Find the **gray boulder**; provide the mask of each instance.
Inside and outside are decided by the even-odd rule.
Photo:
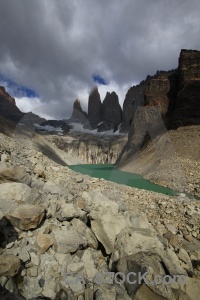
[[[44,218],[45,214],[45,210],[43,207],[36,205],[21,205],[21,206],[6,213],[6,216],[14,227],[16,227],[22,230],[25,230],[34,229],[38,227]]]

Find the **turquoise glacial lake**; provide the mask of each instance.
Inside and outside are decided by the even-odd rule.
[[[145,179],[140,175],[128,172],[117,170],[115,169],[115,165],[113,164],[80,164],[78,165],[73,165],[67,166],[71,169],[77,172],[82,174],[86,174],[92,177],[98,178],[102,178],[109,181],[115,182],[119,184],[123,184],[131,187],[135,187],[135,188],[147,190],[172,196],[177,194],[178,193],[174,191],[169,188],[165,187],[152,183],[149,181]]]

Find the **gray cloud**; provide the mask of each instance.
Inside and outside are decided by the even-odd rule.
[[[177,67],[180,50],[183,48],[200,50],[200,0],[139,0],[112,0],[108,1],[102,0],[60,0],[56,1],[50,0],[36,0],[32,1],[20,0],[0,0],[0,73],[19,83],[34,89],[40,96],[42,104],[56,103],[52,111],[52,116],[63,118],[71,113],[73,101],[78,97],[85,101],[83,105],[85,109],[87,95],[93,87],[92,74],[96,73],[104,77],[121,91],[124,86],[131,85],[145,79],[148,74],[153,74],[158,70],[165,70]]]

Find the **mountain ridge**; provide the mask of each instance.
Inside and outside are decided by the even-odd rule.
[[[9,119],[16,123],[25,118],[27,123],[33,128],[35,123],[44,126],[49,125],[55,127],[58,125],[65,129],[64,134],[68,133],[71,127],[69,123],[82,123],[84,128],[92,130],[97,129],[97,132],[111,131],[127,132],[132,130],[131,125],[138,107],[156,107],[161,115],[167,130],[184,126],[200,124],[200,111],[199,107],[200,99],[200,51],[182,49],[179,56],[178,68],[168,71],[157,71],[155,75],[151,76],[149,75],[137,85],[130,87],[126,94],[122,109],[119,103],[118,96],[115,92],[107,93],[103,101],[101,101],[100,95],[96,86],[90,94],[88,100],[88,114],[82,110],[80,99],[75,100],[71,118],[66,120],[46,120],[32,113],[26,114],[21,112],[17,107],[14,99],[6,91],[4,87],[0,87],[0,115]]]

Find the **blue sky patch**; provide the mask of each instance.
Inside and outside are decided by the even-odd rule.
[[[107,85],[108,84],[104,78],[97,74],[93,74],[92,77],[94,82],[95,82],[101,85]]]
[[[30,98],[39,97],[37,93],[33,90],[29,88],[22,85],[20,85],[16,83],[12,80],[5,77],[1,75],[0,76],[0,82],[4,82],[7,87],[9,88],[9,93],[10,91],[11,96],[16,97],[26,97]]]

